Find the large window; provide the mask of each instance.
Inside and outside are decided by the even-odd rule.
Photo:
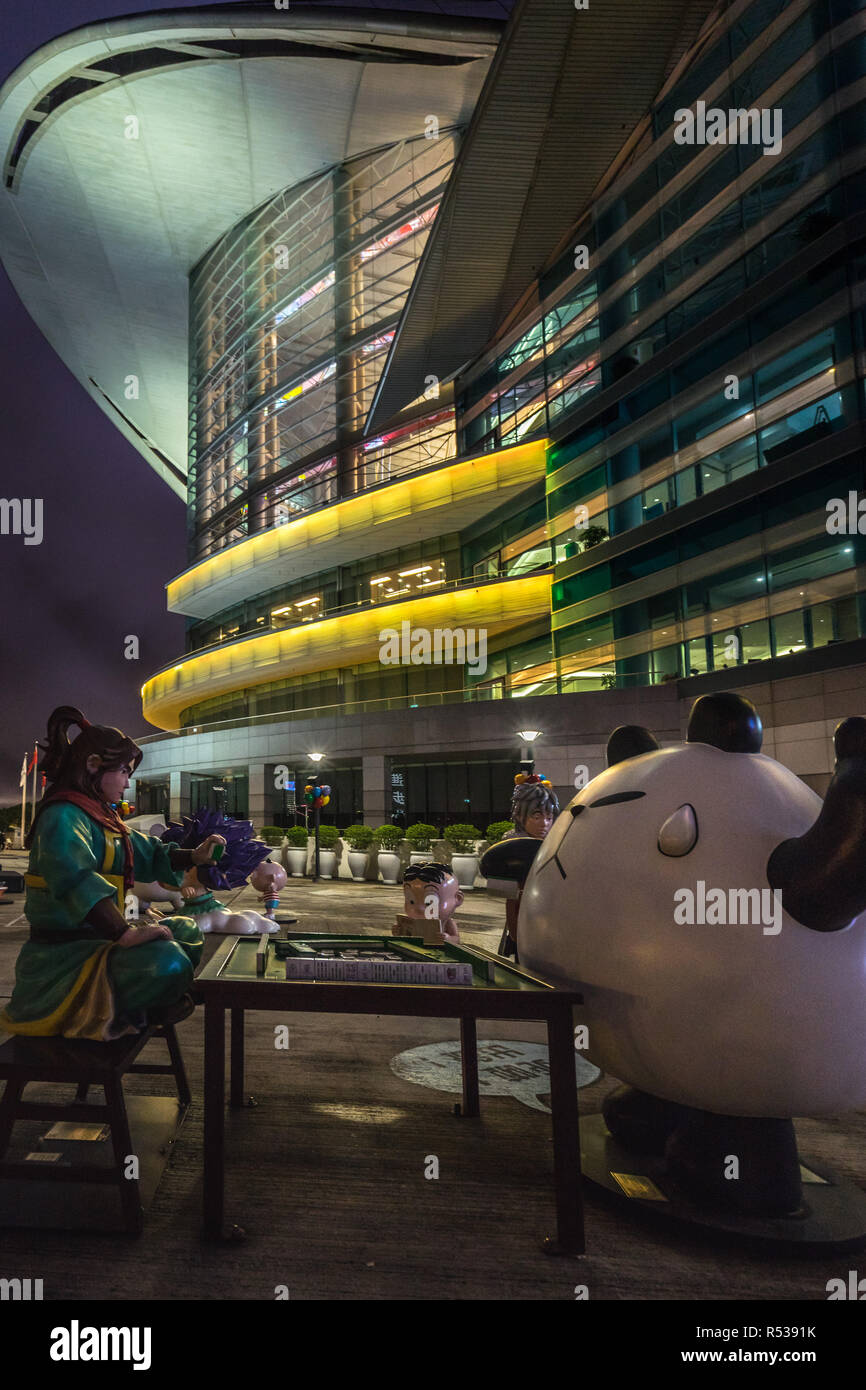
[[[440,832],[448,823],[473,823],[483,835],[488,825],[495,820],[508,819],[516,764],[513,756],[503,755],[500,759],[454,760],[419,759],[394,761],[393,772],[402,777],[405,790],[405,819],[400,808],[393,818],[405,826],[419,821],[435,825]]]
[[[145,779],[137,778],[135,784],[135,807],[136,815],[145,814],[153,814],[157,816],[167,816],[170,808],[170,790],[168,778]]]
[[[193,813],[202,807],[245,820],[249,813],[248,773],[244,772],[227,772],[223,774],[192,775],[190,779],[190,803]]]
[[[362,449],[362,428],[457,150],[457,132],[443,130],[437,140],[412,139],[351,161],[281,193],[227,234],[196,268],[191,277],[190,525],[194,557],[205,555],[251,533],[415,467],[429,466],[454,452],[450,412],[432,411],[437,420],[404,428]]]
[[[857,107],[834,114],[828,107],[821,129],[807,134],[801,123],[835,91],[849,86],[866,72],[866,40],[858,34],[826,56],[813,46],[828,21],[824,9],[813,6],[785,29],[729,87],[713,95],[713,104],[726,109],[760,105],[760,95],[812,49],[817,63],[773,103],[783,109],[784,152],[766,160],[758,143],[719,148],[710,160],[697,158],[703,148],[667,144],[656,161],[630,181],[624,176],[618,199],[603,202],[596,223],[578,227],[572,241],[589,247],[592,261],[583,277],[575,269],[573,248],[542,279],[541,288],[566,285],[561,302],[538,323],[524,328],[511,347],[472,381],[461,384],[458,423],[464,448],[494,448],[544,426],[554,429],[593,392],[617,382],[623,372],[644,362],[727,305],[844,216],[841,184],[823,193],[743,254],[711,273],[706,269],[740,245],[744,234],[829,167],[837,179],[842,127],[848,149],[864,142],[866,122]],[[665,100],[668,130],[675,110],[690,104],[692,84],[705,59],[679,83],[682,95]],[[637,329],[634,321],[658,301],[682,292],[685,296],[657,320]],[[695,160],[696,176],[668,197],[664,188]],[[807,308],[807,294],[799,306],[788,302],[785,311],[788,321]],[[677,245],[682,228],[705,218],[707,208],[713,214]],[[615,296],[597,318],[598,298],[613,290]],[[661,214],[651,209],[659,187],[663,196]],[[542,338],[546,384],[538,371]],[[633,269],[646,258],[648,267],[636,277]],[[627,227],[645,209],[647,216]]]

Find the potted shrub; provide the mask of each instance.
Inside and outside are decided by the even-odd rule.
[[[363,881],[365,873],[369,850],[373,842],[374,833],[372,828],[364,824],[357,824],[347,828],[343,833],[342,837],[349,846],[348,861],[352,876],[355,881]]]
[[[437,835],[436,827],[426,823],[415,823],[407,828],[405,838],[410,842],[410,864],[419,863],[428,861],[431,856],[432,844]]]
[[[306,871],[308,836],[307,828],[298,824],[288,829],[286,834],[288,867],[292,877],[303,877]]]
[[[319,832],[319,877],[329,879],[333,877],[337,862],[336,846],[341,834],[336,826],[328,825],[320,825]]]
[[[493,822],[487,828],[487,839],[491,845],[502,840],[506,834],[514,829],[514,825],[512,821],[508,820]]]
[[[475,849],[475,843],[480,837],[480,833],[476,827],[462,822],[445,828],[444,835],[452,847],[452,868],[461,888],[468,890],[472,888],[478,873],[479,861]]]
[[[279,826],[263,826],[258,837],[268,845],[273,847],[274,851],[268,856],[269,862],[281,862],[281,857],[280,848],[283,842],[284,834],[283,830]]]
[[[400,856],[398,850],[398,845],[404,836],[401,828],[392,824],[386,824],[377,828],[374,833],[374,842],[378,848],[378,865],[384,884],[397,884],[400,866]]]

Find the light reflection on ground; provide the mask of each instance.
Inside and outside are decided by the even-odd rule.
[[[314,1103],[309,1107],[316,1112],[349,1122],[374,1124],[391,1123],[407,1117],[407,1111],[396,1107],[369,1105],[368,1106],[344,1103]]]

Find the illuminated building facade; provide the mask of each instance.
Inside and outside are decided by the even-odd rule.
[[[565,14],[558,0],[477,7],[488,19],[401,13],[399,45],[381,11],[294,8],[276,21],[267,6],[215,7],[208,18],[142,16],[136,39],[117,33],[115,57],[75,62],[101,89],[80,105],[64,90],[44,112],[60,139],[66,112],[89,135],[125,63],[172,151],[171,104],[200,83],[222,137],[216,157],[268,171],[240,191],[226,179],[203,212],[200,190],[172,183],[184,256],[153,253],[153,274],[184,288],[178,316],[150,342],[146,292],[100,349],[63,328],[6,223],[1,246],[25,302],[97,400],[189,504],[189,565],[167,585],[169,608],[187,617],[187,648],[144,682],[143,712],[156,727],[137,793],[142,810],[182,810],[206,800],[266,823],[288,824],[317,751],[337,822],[501,819],[526,726],[540,730],[538,762],[567,796],[577,766],[599,771],[606,735],[616,723],[645,722],[664,740],[680,738],[689,701],[704,689],[739,687],[769,713],[766,747],[819,789],[827,782],[832,721],[853,708],[866,660],[864,538],[827,529],[827,501],[863,490],[864,366],[863,214],[866,203],[866,7],[855,0],[747,0],[698,6],[663,0],[608,33],[600,10]],[[32,103],[0,101],[8,186],[44,223],[48,195]],[[387,632],[484,634],[483,661],[383,660]],[[128,404],[108,379],[125,332],[141,351],[147,394]],[[288,154],[263,100],[283,82],[307,135]],[[725,112],[714,139],[681,141],[681,111]],[[263,97],[236,112],[218,87],[241,68]]]

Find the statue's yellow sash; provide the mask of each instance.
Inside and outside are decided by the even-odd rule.
[[[103,833],[105,842],[102,868],[100,874],[115,890],[118,909],[123,915],[125,912],[125,886],[123,876],[111,875],[108,871],[113,864],[116,851],[116,844],[114,838],[103,829]],[[42,876],[30,874],[24,874],[25,886],[40,889],[47,889],[46,881]]]

